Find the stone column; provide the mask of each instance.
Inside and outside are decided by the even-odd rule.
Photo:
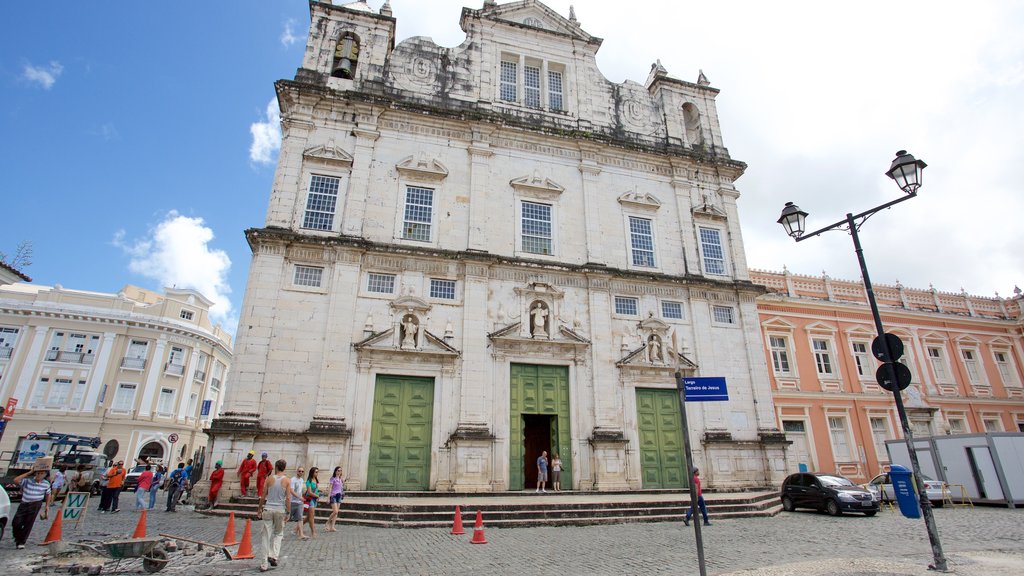
[[[37,373],[36,367],[38,366],[45,344],[47,326],[37,326],[30,341],[28,353],[23,357],[25,358],[17,384],[13,392],[12,396],[20,402],[24,406],[28,404],[27,394],[32,382],[33,375]]]
[[[151,407],[155,393],[159,383],[159,379],[164,370],[163,352],[167,344],[166,337],[161,337],[157,342],[144,385],[142,398],[138,413],[139,417],[149,416],[151,412]]]
[[[624,421],[617,390],[618,382],[618,371],[614,365],[614,359],[619,358],[618,339],[612,338],[611,319],[612,302],[608,278],[590,276],[588,291],[588,311],[593,343],[590,349],[592,372],[593,414],[595,429],[624,431]]]
[[[491,361],[486,335],[489,331],[487,322],[488,310],[488,271],[486,266],[470,263],[465,264],[465,275],[462,340],[463,348],[461,407],[459,415],[459,426],[469,425],[486,428],[488,420],[487,416],[491,398],[491,381],[489,368]]]
[[[491,171],[490,158],[494,155],[488,141],[490,133],[474,127],[474,140],[468,149],[471,163],[468,244],[468,250],[480,251],[484,252],[488,251],[489,213],[490,203],[488,198],[490,182],[489,176]]]
[[[345,198],[345,209],[343,215],[344,219],[341,228],[342,234],[353,236],[363,236],[363,226],[367,200],[369,192],[371,164],[373,159],[375,142],[380,136],[374,124],[366,127],[360,126],[355,128],[351,131],[356,137],[356,141],[351,176]]]
[[[682,240],[684,267],[683,273],[691,273],[702,274],[702,269],[699,265],[699,257],[696,243],[697,236],[691,210],[691,182],[686,178],[686,166],[673,166],[674,174],[671,183],[675,196],[677,212],[679,223],[679,233]]]
[[[103,386],[113,347],[116,338],[116,334],[111,332],[105,332],[103,337],[94,367],[94,371],[89,380],[89,384],[81,411],[84,413],[91,413],[95,412],[97,406],[99,393]]]
[[[344,429],[344,417],[350,364],[354,361],[354,352],[349,343],[360,340],[362,336],[351,333],[356,325],[355,311],[360,279],[360,258],[358,253],[343,251],[336,254],[333,270],[333,278],[330,284],[331,295],[328,312],[328,318],[324,325],[323,340],[324,344],[314,420],[321,427]]]
[[[281,124],[283,135],[281,147],[279,151],[276,171],[266,214],[265,225],[286,228],[297,227],[301,222],[299,218],[305,207],[305,200],[298,197],[300,190],[309,184],[302,181],[303,150],[314,128],[312,122],[295,118],[286,110]]]
[[[585,228],[586,232],[587,264],[604,264],[603,257],[603,247],[605,240],[602,234],[600,212],[602,191],[599,177],[602,171],[598,161],[599,147],[580,145],[581,159],[579,169],[581,173],[581,187],[583,195]]]
[[[198,348],[193,348],[188,365],[182,379],[181,392],[179,401],[177,421],[184,422],[189,415],[187,413],[190,395],[193,388],[194,376],[198,363],[198,359],[200,352]]]

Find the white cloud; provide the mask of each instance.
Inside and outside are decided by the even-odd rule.
[[[229,296],[231,289],[227,281],[231,263],[226,251],[213,248],[210,244],[214,237],[213,231],[205,225],[203,219],[186,217],[173,210],[150,231],[148,237],[125,242],[123,230],[116,233],[113,243],[130,256],[129,268],[132,272],[159,282],[161,286],[196,290],[214,302],[210,312],[212,321],[221,323],[227,330],[232,331],[237,323]]]
[[[252,136],[252,142],[250,148],[250,160],[259,164],[269,164],[275,161],[274,155],[280,148],[282,137],[280,127],[280,116],[277,105],[276,100],[272,99],[266,107],[266,119],[252,123],[250,129]]]
[[[284,47],[289,47],[297,42],[298,38],[294,33],[295,20],[290,18],[284,23],[284,29],[279,40]]]
[[[44,89],[49,90],[54,84],[63,71],[63,67],[58,61],[51,61],[48,66],[38,67],[28,64],[24,66],[23,78],[31,82],[37,83]]]

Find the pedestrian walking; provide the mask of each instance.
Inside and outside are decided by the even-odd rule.
[[[546,492],[546,483],[548,479],[548,466],[547,451],[542,451],[542,455],[537,460],[537,493]]]
[[[192,474],[194,469],[193,464],[193,459],[188,459],[184,468],[185,480],[186,480],[183,488],[179,493],[179,503],[190,504],[191,502],[191,494],[193,482],[192,481]]]
[[[46,479],[48,475],[48,470],[41,468],[36,468],[15,477],[14,482],[20,485],[22,496],[18,509],[11,523],[14,540],[17,549],[24,549],[25,545],[34,525],[37,515],[44,520],[48,517],[47,506],[52,500],[52,490],[50,482]]]
[[[697,503],[703,518],[703,523],[706,527],[710,525],[706,504],[702,494],[702,489],[699,469],[694,468],[693,477],[693,485],[690,490],[696,490],[697,498]],[[687,510],[684,520],[684,525],[689,526],[689,522],[694,512],[692,504]]]
[[[341,503],[344,497],[344,487],[343,472],[341,467],[336,467],[334,470],[330,479],[329,501],[332,508],[332,512],[327,521],[326,531],[333,532],[337,531],[335,526],[339,513]]]
[[[553,452],[551,462],[551,479],[553,491],[560,491],[561,460],[558,453]]]
[[[271,479],[266,491],[259,501],[257,516],[262,519],[261,534],[261,571],[266,571],[272,566],[277,567],[284,533],[284,523],[291,506],[290,496],[291,492],[289,480],[285,474],[286,461],[281,459],[274,462],[275,474]]]
[[[318,480],[318,468],[312,467],[309,472],[305,486],[304,501],[304,508],[306,511],[306,521],[309,526],[310,534],[310,538],[315,538],[315,515],[319,497]]]
[[[166,512],[176,512],[176,507],[179,495],[186,485],[187,477],[185,470],[185,463],[179,463],[178,468],[171,473],[168,480],[167,493],[168,491]]]
[[[155,506],[157,494],[165,479],[165,468],[161,465],[157,465],[155,473],[148,492],[149,498],[148,509],[153,509]]]
[[[148,508],[149,492],[154,479],[154,475],[150,464],[146,464],[144,470],[140,475],[138,479],[138,483],[136,489],[136,497],[135,510],[140,511]]]
[[[66,483],[66,477],[63,466],[54,469],[51,481],[51,489],[52,497],[50,505],[55,504],[60,498],[63,489]]]
[[[264,451],[261,454],[261,459],[257,466],[256,480],[257,486],[257,496],[262,496],[265,480],[270,477],[273,472],[273,466],[268,457],[268,453]]]
[[[309,539],[304,533],[303,525],[304,523],[304,502],[303,495],[305,491],[305,486],[304,469],[300,465],[296,470],[295,475],[290,482],[290,488],[291,510],[289,514],[289,521],[296,521],[295,534],[302,540]]]
[[[248,491],[251,477],[257,468],[257,464],[253,458],[255,454],[255,450],[250,450],[246,457],[240,465],[237,472],[239,479],[242,496],[249,496]]]
[[[209,508],[213,508],[216,506],[217,500],[223,481],[225,471],[224,471],[222,461],[219,460],[215,462],[215,470],[210,474],[209,503]]]

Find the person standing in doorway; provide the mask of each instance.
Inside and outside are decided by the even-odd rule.
[[[37,516],[43,519],[47,519],[47,506],[52,500],[51,483],[47,480],[48,470],[42,468],[30,470],[16,477],[13,481],[19,485],[22,493],[22,498],[17,511],[11,523],[14,540],[17,549],[23,549],[34,525]]]
[[[547,451],[542,451],[542,455],[537,460],[537,493],[546,492],[546,483],[548,479],[548,466]]]
[[[239,478],[242,496],[248,496],[249,485],[251,476],[257,470],[257,464],[254,459],[255,452],[254,450],[250,450],[238,469],[237,473]]]
[[[303,494],[305,491],[304,469],[300,465],[295,472],[295,476],[291,478],[289,496],[291,500],[291,510],[289,514],[289,521],[296,521],[295,534],[302,540],[309,539],[304,533],[303,525],[304,521]]]
[[[694,468],[693,483],[691,490],[695,490],[697,495],[697,505],[699,508],[703,518],[703,523],[706,527],[710,525],[706,504],[702,494],[702,489],[699,469]],[[689,522],[694,512],[692,504],[687,510],[684,520],[684,525],[689,526]]]
[[[343,472],[341,467],[336,467],[329,481],[330,482],[329,501],[332,508],[332,512],[327,521],[326,531],[333,532],[337,531],[335,526],[340,509],[341,503],[344,497],[344,489]]]
[[[154,475],[150,464],[146,464],[144,470],[140,475],[138,479],[138,483],[136,489],[136,499],[135,510],[138,511],[146,509],[149,498],[149,492],[154,479]]]
[[[271,566],[276,567],[280,556],[281,546],[284,534],[284,523],[291,506],[290,491],[290,482],[285,474],[286,460],[280,459],[275,462],[274,466],[275,472],[259,501],[257,513],[258,518],[262,519],[261,534],[261,540],[262,546],[260,571],[267,571]]]
[[[261,459],[257,466],[257,496],[262,496],[265,480],[270,477],[273,472],[273,465],[268,457],[268,453],[264,451],[261,455]]]
[[[217,500],[223,481],[225,470],[224,472],[222,461],[219,460],[215,462],[215,468],[210,477],[210,484],[208,502],[209,508],[213,508],[216,506]]]
[[[562,465],[559,455],[553,452],[552,454],[551,467],[551,479],[553,491],[560,491],[560,477]]]

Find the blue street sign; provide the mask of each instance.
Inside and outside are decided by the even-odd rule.
[[[204,400],[201,407],[201,411],[200,416],[204,417],[209,415],[211,408],[212,404],[212,400]]]
[[[726,401],[729,399],[725,377],[696,377],[694,378],[684,378],[685,393],[687,402],[712,401]]]

